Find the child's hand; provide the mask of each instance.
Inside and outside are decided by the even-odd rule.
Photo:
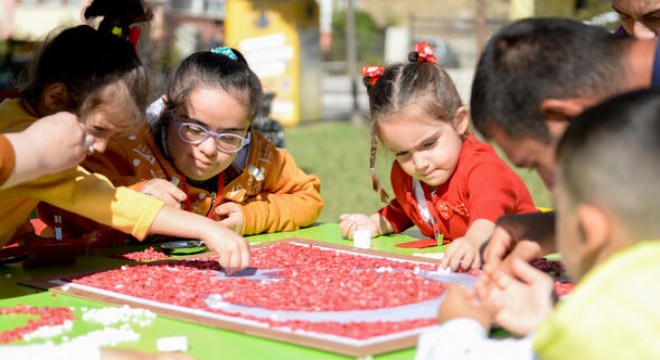
[[[340,217],[340,221],[339,225],[341,233],[345,238],[352,239],[354,231],[358,229],[364,229],[369,230],[372,236],[379,236],[379,230],[378,226],[369,216],[362,214],[341,214]]]
[[[447,294],[445,299],[440,308],[438,318],[439,323],[443,323],[450,320],[458,318],[469,318],[478,321],[487,332],[489,330],[497,309],[491,304],[487,302],[482,302],[475,296],[475,292],[459,284],[453,283],[447,286]]]
[[[480,279],[477,285],[477,291],[480,297],[496,304],[498,310],[495,316],[495,322],[515,334],[520,335],[528,334],[536,329],[552,310],[554,306],[552,294],[554,287],[554,281],[550,276],[534,268],[529,264],[519,259],[514,259],[511,264],[513,276],[501,271],[497,271]]]
[[[232,202],[227,202],[218,206],[214,211],[215,214],[220,221],[219,222],[224,225],[231,230],[237,233],[241,232],[244,226],[244,216],[242,211],[241,206],[236,203]]]
[[[485,219],[476,219],[470,226],[464,236],[454,240],[445,252],[441,265],[445,268],[449,267],[454,271],[460,268],[464,270],[474,269],[478,269],[481,265],[480,248],[488,239],[492,235],[495,228],[495,223]]]
[[[241,236],[231,231],[224,225],[219,222],[213,221],[214,229],[209,235],[202,238],[202,239],[210,249],[219,255],[219,264],[230,274],[245,268],[249,265],[250,261],[249,246],[246,240]]]
[[[175,208],[182,208],[180,203],[186,199],[187,195],[175,185],[172,183],[163,179],[151,179],[141,187],[139,191],[144,194],[157,198],[165,202],[165,205]]]
[[[537,242],[525,240],[522,240],[516,245],[507,257],[502,260],[496,268],[490,268],[486,271],[501,271],[510,275],[514,274],[513,266],[514,260],[521,260],[524,262],[528,263],[533,260],[542,257],[543,255],[541,248]]]
[[[440,265],[444,268],[450,267],[453,272],[459,269],[467,270],[480,268],[481,263],[479,253],[479,246],[472,240],[466,237],[462,237],[455,240],[451,243],[445,252]]]

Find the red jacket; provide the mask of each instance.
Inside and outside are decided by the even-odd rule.
[[[454,173],[447,182],[440,185],[432,195],[427,184],[422,183],[429,210],[445,240],[452,240],[464,236],[470,225],[477,219],[484,219],[495,222],[501,215],[533,212],[537,211],[527,187],[519,176],[497,155],[492,146],[478,141],[471,133],[463,143],[458,163]],[[404,171],[395,160],[391,172],[391,183],[396,198],[378,212],[390,222],[397,234],[412,226],[416,225],[425,236],[434,237],[434,230],[421,215],[413,188],[413,178]]]

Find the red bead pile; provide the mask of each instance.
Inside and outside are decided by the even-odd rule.
[[[565,272],[563,265],[560,261],[554,260],[550,260],[543,258],[539,258],[531,261],[530,264],[537,269],[544,272],[549,273],[554,273],[557,277]]]
[[[155,261],[164,259],[168,257],[165,253],[154,249],[153,247],[149,247],[142,251],[131,252],[127,253],[121,253],[113,254],[113,257],[140,262],[151,261]]]
[[[0,318],[6,317],[29,316],[29,318],[26,325],[16,327],[10,330],[0,331],[0,344],[7,344],[14,341],[22,339],[25,335],[33,332],[44,326],[57,326],[62,325],[68,320],[75,320],[74,311],[67,307],[50,307],[46,306],[42,307],[28,306],[19,304],[15,307],[7,308],[0,308]]]
[[[99,273],[72,280],[74,282],[155,301],[245,318],[265,323],[272,327],[311,331],[360,338],[364,338],[432,325],[436,322],[434,312],[428,314],[428,318],[393,322],[317,322],[296,320],[282,321],[260,318],[208,308],[205,301],[209,294],[220,294],[225,302],[238,305],[276,310],[307,311],[339,311],[375,309],[393,307],[435,299],[443,295],[445,284],[427,279],[419,275],[419,270],[435,270],[436,265],[369,256],[313,246],[280,242],[275,244],[252,249],[252,267],[260,269],[278,269],[275,281],[257,281],[242,277],[218,278],[217,272],[200,270],[221,270],[215,257],[207,257],[196,260],[174,260],[153,264],[143,264]]]

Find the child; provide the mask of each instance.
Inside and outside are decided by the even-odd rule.
[[[21,98],[5,100],[0,105],[0,133],[24,130],[38,118],[62,111],[67,111],[77,114],[88,134],[94,138],[92,148],[100,152],[104,151],[109,138],[117,133],[125,131],[139,124],[144,119],[149,85],[147,74],[130,43],[112,34],[100,32],[87,25],[81,25],[63,31],[46,43],[36,57],[31,69],[29,81],[21,90]],[[250,260],[246,241],[221,225],[200,216],[162,206],[163,202],[122,187],[116,188],[104,177],[90,173],[81,168],[72,168],[50,175],[41,177],[0,191],[0,245],[4,245],[13,237],[15,230],[25,222],[40,200],[85,216],[141,239],[152,233],[182,237],[199,238],[220,255],[218,262],[230,272],[246,267]]]
[[[246,61],[238,51],[226,47],[192,54],[181,62],[174,74],[163,102],[154,106],[163,106],[151,128],[146,125],[138,131],[117,137],[111,141],[105,155],[88,158],[83,164],[88,170],[105,174],[116,185],[125,185],[160,199],[172,206],[213,218],[238,233],[246,235],[267,232],[290,231],[314,224],[323,206],[319,178],[303,173],[286,150],[277,148],[258,131],[250,131],[250,127],[260,105],[262,91],[259,79],[249,68]],[[69,233],[80,234],[99,229],[99,225],[64,215],[63,224]],[[51,219],[52,210],[41,207],[40,213],[46,221]]]
[[[409,64],[394,64],[387,68],[369,67],[363,70],[368,90],[372,123],[372,146],[371,167],[373,175],[377,139],[396,157],[391,172],[391,182],[396,198],[372,216],[356,214],[345,214],[340,217],[340,227],[343,235],[351,239],[354,231],[359,228],[369,229],[373,235],[397,233],[416,225],[424,235],[436,238],[438,234],[444,235],[444,241],[453,243],[445,252],[442,265],[453,270],[480,267],[479,248],[491,235],[497,218],[505,214],[537,211],[529,193],[523,182],[497,155],[491,146],[480,142],[468,130],[468,114],[450,78],[436,62],[432,47],[420,42],[411,54]],[[384,194],[375,178],[374,188]],[[369,74],[368,70],[375,70],[375,74]]]
[[[478,358],[486,352],[490,358],[531,358],[532,350],[538,359],[660,359],[660,308],[656,300],[660,294],[656,283],[660,273],[660,223],[656,220],[660,209],[660,189],[657,185],[660,169],[657,154],[660,150],[660,89],[633,92],[609,100],[586,111],[572,121],[560,142],[557,151],[559,170],[555,193],[557,209],[557,241],[569,276],[579,282],[569,297],[561,301],[552,313],[552,279],[519,259],[513,259],[514,278],[501,271],[491,276],[496,286],[488,292],[479,291],[479,300],[458,286],[451,288],[447,297],[462,300],[443,303],[439,315],[444,325],[420,337],[417,359],[454,358]],[[507,346],[485,337],[493,313],[489,303],[496,305],[494,320],[502,326],[525,338],[516,345],[514,341],[508,341]],[[465,356],[447,357],[449,348]],[[510,351],[516,347],[517,354],[526,356],[514,357]]]
[[[9,187],[41,176],[58,172],[76,166],[84,159],[89,148],[92,144],[93,138],[86,135],[84,125],[79,122],[76,116],[70,113],[62,112],[44,117],[21,132],[0,134],[0,189]]]

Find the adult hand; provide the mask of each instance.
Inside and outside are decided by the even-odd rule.
[[[47,116],[36,121],[22,132],[5,134],[14,149],[15,157],[15,165],[13,173],[2,187],[8,187],[49,174],[56,173],[74,167],[84,160],[88,147],[84,125],[80,123],[75,115],[65,112],[60,112],[53,115]],[[91,146],[91,137],[89,143]]]
[[[356,229],[365,229],[370,231],[372,237],[379,236],[379,231],[378,224],[375,222],[368,216],[364,214],[341,214],[340,217],[340,221],[339,225],[342,236],[349,239],[353,239],[353,235]]]
[[[71,113],[65,112],[58,112],[56,114],[44,117],[37,121],[25,130],[25,135],[31,139],[31,143],[34,147],[34,151],[40,154],[42,170],[46,173],[54,173],[74,167],[84,160],[87,154],[88,148],[92,143],[92,138],[86,139],[86,132],[83,124],[79,122],[77,116]]]
[[[544,255],[555,251],[554,241],[554,226],[555,216],[553,211],[547,213],[540,213],[520,214],[503,216],[498,220],[497,225],[490,239],[484,248],[483,258],[484,270],[491,271],[498,267],[503,260],[512,252],[518,243],[524,240],[538,243],[541,255]]]
[[[241,206],[236,203],[232,202],[227,202],[218,206],[214,211],[215,215],[219,220],[219,222],[234,232],[239,233],[243,230],[245,221]]]
[[[168,206],[175,208],[181,208],[181,202],[186,200],[187,196],[185,192],[184,192],[171,182],[163,179],[151,179],[140,188],[140,192],[162,200]]]

